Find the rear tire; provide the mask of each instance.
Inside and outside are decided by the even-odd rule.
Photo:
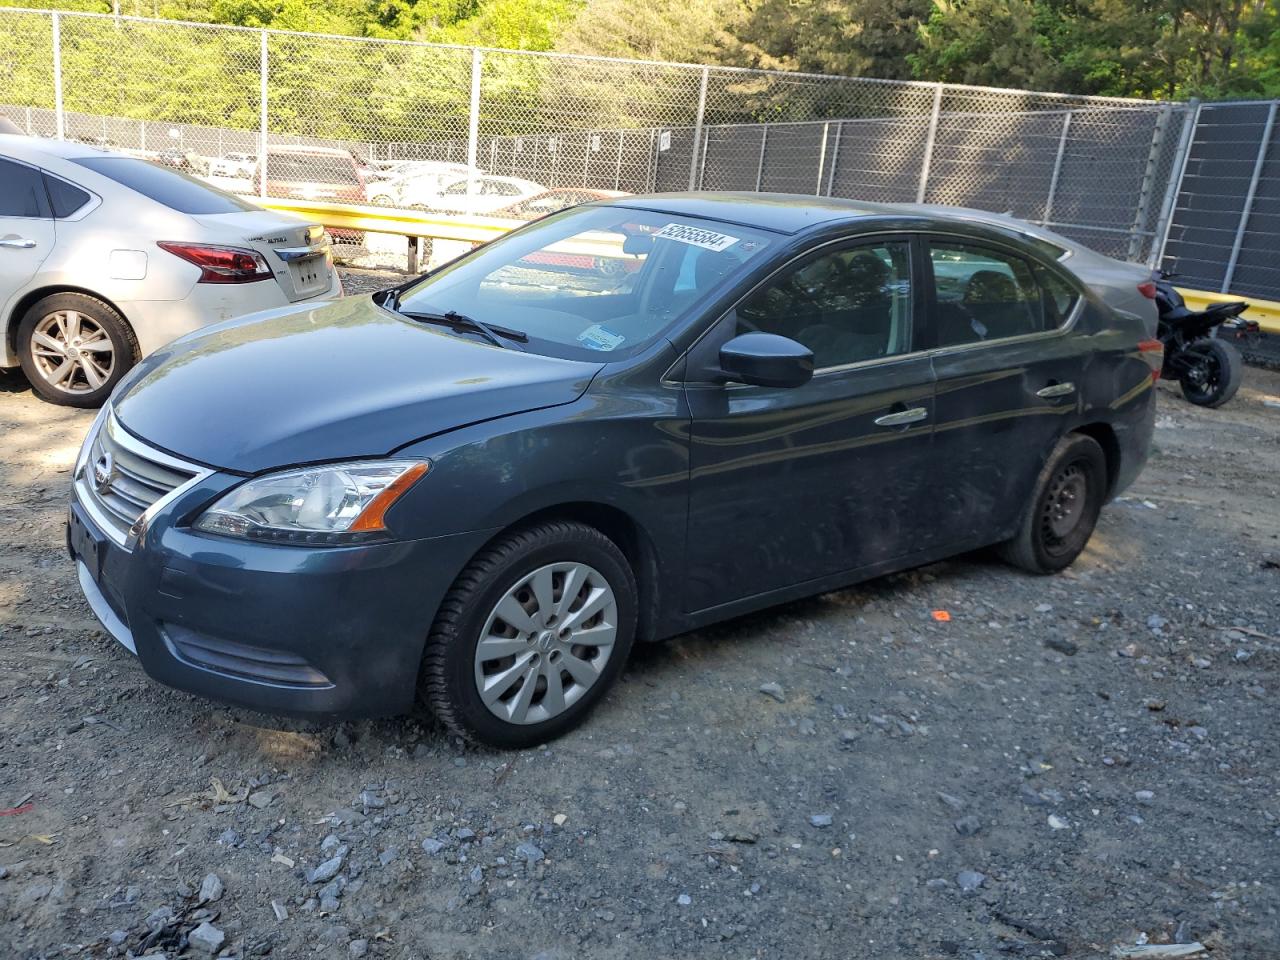
[[[1209,408],[1217,408],[1229,401],[1238,391],[1243,375],[1243,361],[1239,352],[1234,345],[1220,339],[1200,339],[1188,346],[1185,351],[1185,355],[1193,355],[1198,357],[1199,377],[1186,374],[1179,381],[1184,396],[1190,403]]]
[[[637,613],[637,593],[634,575],[619,547],[597,530],[578,522],[550,521],[508,533],[472,560],[445,596],[428,639],[418,686],[419,698],[455,735],[499,748],[529,747],[556,738],[579,724],[621,673],[634,639]]]
[[[1061,439],[1055,447],[1037,478],[1033,493],[1016,535],[996,548],[1002,558],[1013,565],[1036,574],[1055,574],[1070,565],[1084,549],[1094,529],[1107,490],[1107,471],[1105,455],[1099,444],[1090,437],[1072,433]]]
[[[51,403],[76,407],[99,407],[107,400],[115,386],[139,358],[139,348],[135,334],[125,319],[107,303],[85,294],[66,292],[45,296],[28,309],[18,326],[17,345],[20,363],[35,393]]]

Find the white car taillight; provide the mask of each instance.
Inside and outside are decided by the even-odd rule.
[[[247,248],[220,245],[169,241],[158,241],[157,246],[201,268],[199,283],[247,283],[271,278],[272,274],[267,262],[258,252]]]

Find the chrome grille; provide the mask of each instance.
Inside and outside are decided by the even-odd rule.
[[[131,529],[153,505],[200,474],[200,469],[154,449],[130,435],[119,425],[113,414],[107,414],[95,436],[89,439],[88,454],[74,479],[77,497],[110,536],[119,544],[126,545]]]

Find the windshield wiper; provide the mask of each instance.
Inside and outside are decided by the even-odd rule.
[[[395,309],[398,305],[390,307],[405,317],[422,322],[439,323],[455,329],[470,329],[478,332],[495,345],[502,347],[510,346],[517,350],[524,350],[517,344],[528,342],[528,335],[522,331],[489,324],[452,310],[441,313],[406,311]]]

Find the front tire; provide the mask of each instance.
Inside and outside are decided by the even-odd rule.
[[[1106,495],[1107,475],[1105,455],[1097,442],[1081,434],[1069,434],[1058,442],[1037,478],[1032,497],[1015,536],[998,547],[999,554],[1009,563],[1036,574],[1055,574],[1070,565],[1084,549],[1093,531]]]
[[[139,350],[135,334],[123,317],[105,302],[81,293],[59,293],[44,297],[29,308],[18,326],[17,344],[20,363],[35,392],[44,399],[56,404],[78,407],[99,407],[105,402],[118,382],[139,359]]]
[[[1238,391],[1243,375],[1243,363],[1239,352],[1234,345],[1220,339],[1202,339],[1191,344],[1185,351],[1186,360],[1191,366],[1190,370],[1181,376],[1180,385],[1184,396],[1190,403],[1209,408],[1217,408],[1229,401]]]
[[[527,747],[556,738],[579,724],[621,673],[634,638],[637,612],[637,591],[633,572],[618,547],[598,530],[578,522],[552,521],[511,532],[487,548],[468,565],[445,597],[427,643],[419,684],[419,697],[454,734],[499,748]]]

